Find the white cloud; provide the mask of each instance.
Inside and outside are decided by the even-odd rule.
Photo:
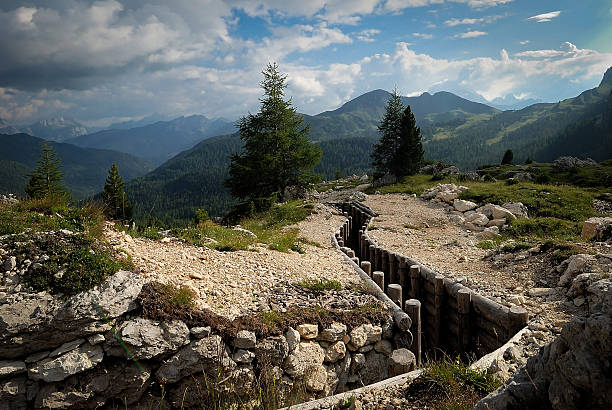
[[[480,37],[481,36],[487,35],[487,32],[480,31],[476,30],[472,30],[468,29],[468,31],[454,35],[453,38],[461,38],[463,39]]]
[[[525,45],[531,42],[529,41],[531,40],[526,40],[522,41],[520,41],[518,42],[522,45]]]
[[[433,38],[433,35],[428,33],[422,33],[414,32],[416,33],[412,33],[412,36],[423,39],[428,40]]]
[[[446,0],[387,0],[384,6],[385,10],[396,12],[408,8],[422,7],[431,5],[442,4]],[[473,8],[477,9],[481,9],[506,4],[511,2],[514,0],[449,0],[447,1],[458,3],[464,3]]]
[[[486,24],[490,24],[503,17],[502,16],[495,15],[491,16],[487,16],[480,18],[462,18],[464,19],[453,18],[445,21],[444,24],[450,27],[461,25]]]
[[[510,3],[514,0],[449,0],[458,3],[467,3],[470,7],[479,9],[484,8],[492,7],[509,3]]]
[[[562,47],[566,50],[553,50],[549,49],[539,50],[532,50],[520,52],[515,54],[516,57],[537,58],[550,58],[562,56],[568,57],[575,56],[583,54],[589,54],[595,52],[592,50],[582,50],[578,49],[575,45],[569,42],[564,42]]]
[[[363,30],[357,34],[356,38],[361,41],[368,42],[374,42],[375,40],[373,37],[381,32],[380,30],[376,29],[365,29],[367,30]]]
[[[549,22],[553,19],[558,17],[561,13],[561,11],[554,11],[552,12],[546,13],[533,16],[528,18],[527,20],[533,20],[539,23],[545,22]]]

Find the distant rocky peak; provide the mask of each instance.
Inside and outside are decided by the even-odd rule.
[[[604,75],[602,80],[600,84],[600,86],[604,84],[608,84],[612,85],[612,67],[608,68]]]

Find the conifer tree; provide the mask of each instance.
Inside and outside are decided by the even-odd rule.
[[[121,220],[127,220],[131,218],[132,214],[132,207],[124,192],[124,185],[116,164],[113,163],[107,178],[102,195],[104,206],[104,212],[109,218]]]
[[[424,152],[421,140],[420,128],[416,126],[416,121],[409,105],[407,106],[402,115],[400,138],[398,148],[393,158],[391,165],[391,172],[399,177],[416,174],[424,161]]]
[[[512,164],[513,158],[513,151],[510,149],[508,149],[505,153],[502,159],[501,164],[502,165],[508,165]]]
[[[395,88],[387,102],[385,114],[378,128],[380,135],[380,140],[374,145],[372,155],[371,153],[372,164],[375,169],[374,178],[380,177],[391,171],[391,166],[395,154],[399,148],[402,120],[404,108],[401,98],[398,94]]]
[[[69,195],[62,183],[63,174],[60,169],[61,164],[54,149],[47,141],[42,144],[42,152],[36,169],[30,174],[30,178],[25,190],[26,194],[31,198],[38,199],[50,199],[64,203],[68,201]]]
[[[308,141],[309,126],[303,126],[303,119],[291,105],[291,100],[284,100],[284,93],[286,86],[286,75],[279,74],[277,63],[270,63],[263,72],[264,78],[261,84],[264,92],[260,110],[257,114],[244,117],[239,121],[239,132],[244,145],[244,153],[232,155],[229,171],[230,177],[226,180],[226,184],[234,197],[253,203],[256,209],[264,209],[282,198],[286,187],[304,187],[313,180],[312,168],[317,164],[321,156],[321,150]]]
[[[420,128],[416,126],[416,121],[409,105],[405,109],[395,88],[387,102],[386,111],[378,128],[381,135],[380,140],[373,146],[372,161],[375,171],[375,178],[380,177],[389,172],[398,177],[409,175],[416,173],[424,161],[424,153],[421,141]]]

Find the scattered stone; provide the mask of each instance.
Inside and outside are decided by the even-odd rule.
[[[341,359],[345,357],[346,351],[346,347],[343,341],[337,341],[329,346],[326,350],[324,360],[328,362],[334,363]]]
[[[197,339],[201,339],[210,336],[211,332],[211,328],[210,326],[207,326],[203,327],[194,327],[190,329],[190,333]]]
[[[346,334],[347,328],[345,324],[335,322],[330,325],[330,327],[323,330],[320,334],[318,338],[320,340],[334,342],[342,340]]]
[[[77,348],[58,357],[45,359],[30,368],[28,372],[29,377],[34,380],[42,380],[46,382],[54,382],[63,380],[70,376],[92,368],[102,361],[104,354],[100,346],[92,346],[87,343]]]
[[[368,344],[372,344],[377,342],[381,340],[382,332],[382,327],[369,324],[364,324],[350,331],[350,341],[349,348],[358,349]]]
[[[285,337],[288,344],[289,351],[292,352],[297,347],[301,340],[301,339],[300,335],[298,331],[291,327],[285,332]]]
[[[528,210],[526,206],[521,202],[506,202],[501,206],[511,212],[512,214],[518,218],[528,218]]]
[[[249,349],[255,347],[257,342],[255,333],[251,331],[245,330],[239,330],[234,340],[234,347],[242,349]]]
[[[318,335],[318,325],[314,324],[302,324],[297,326],[297,330],[300,335],[302,339],[313,339],[317,337]]]
[[[149,359],[157,356],[176,351],[180,347],[189,344],[190,340],[189,336],[190,332],[185,323],[177,320],[165,322],[160,322],[152,320],[140,318],[135,318],[120,325],[118,332],[122,340],[129,348],[129,352],[124,349],[118,342],[114,342],[114,350],[108,353],[115,356],[123,355],[128,358],[134,357],[138,359]]]
[[[311,368],[305,373],[304,377],[304,381],[306,388],[310,391],[315,392],[322,392],[325,388],[327,384],[327,371],[326,367],[322,365],[318,365]]]
[[[25,363],[22,361],[0,361],[0,378],[8,376],[12,376],[17,374],[26,372],[27,370]]]
[[[257,357],[264,363],[268,363],[273,366],[281,364],[289,354],[289,346],[284,336],[271,336],[260,341],[255,347]]]
[[[473,202],[465,200],[457,199],[453,200],[453,205],[456,210],[460,212],[464,212],[472,210],[476,208],[477,208],[477,204]]]
[[[283,366],[287,374],[292,377],[300,377],[304,375],[306,369],[323,364],[325,356],[325,352],[321,346],[317,343],[309,341],[311,342],[300,342],[297,347],[287,358]]]
[[[255,357],[255,353],[252,352],[248,350],[243,349],[239,349],[234,353],[233,357],[234,361],[238,363],[247,364],[252,362]]]

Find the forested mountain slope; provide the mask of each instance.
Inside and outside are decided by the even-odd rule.
[[[134,207],[135,217],[142,222],[154,220],[164,223],[178,223],[187,221],[193,218],[196,209],[204,207],[212,216],[220,216],[228,212],[235,203],[223,183],[228,174],[228,169],[231,154],[242,151],[242,142],[237,134],[214,137],[203,141],[191,149],[183,152],[168,161],[147,175],[133,180],[126,184],[126,192]],[[321,162],[313,170],[327,179],[333,178],[338,170],[345,174],[362,173],[370,170],[370,160],[369,155],[374,139],[368,138],[348,138],[318,142],[323,152]]]
[[[506,149],[513,149],[515,161],[521,162],[528,158],[545,160],[537,156],[559,142],[558,137],[569,125],[582,122],[601,113],[612,88],[612,69],[609,69],[598,87],[585,91],[578,96],[555,103],[536,104],[517,111],[505,111],[492,115],[481,115],[422,127],[425,142],[424,146],[427,157],[452,162],[464,169],[474,168],[482,164],[499,162]],[[598,147],[591,147],[592,151]]]
[[[61,161],[65,184],[76,199],[81,199],[100,191],[104,185],[105,180],[112,163],[116,163],[125,181],[145,174],[153,169],[153,164],[149,161],[141,159],[125,153],[107,150],[82,148],[70,144],[51,142]],[[12,135],[0,134],[0,192],[23,194],[28,179],[27,174],[34,169],[40,156],[43,139],[24,134],[16,134]]]

